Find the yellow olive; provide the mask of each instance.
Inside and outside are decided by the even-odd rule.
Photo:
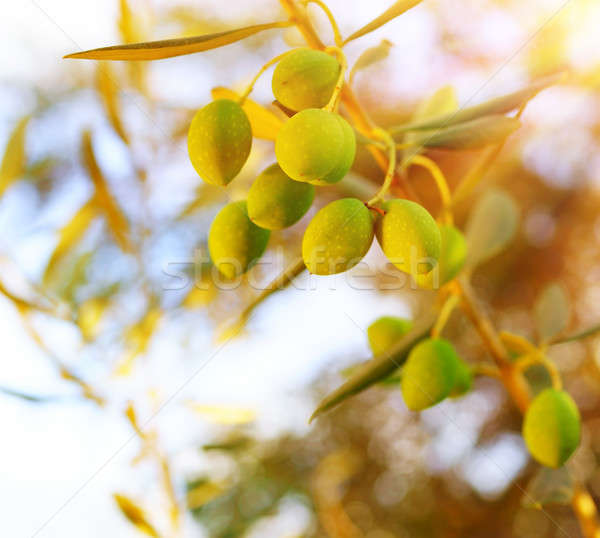
[[[440,256],[441,244],[441,235],[434,219],[424,207],[414,202],[402,199],[394,199],[383,204],[385,215],[377,219],[375,229],[378,241],[383,251],[390,261],[399,269],[410,274],[426,274],[434,268]]]
[[[278,164],[273,164],[262,172],[253,183],[248,193],[247,203],[249,218],[256,224],[265,229],[274,230],[282,229],[290,226],[297,222],[309,209],[314,198],[315,188],[309,184],[292,180],[282,171]]]
[[[465,262],[467,251],[467,244],[464,236],[459,230],[452,226],[443,225],[439,227],[441,235],[441,249],[438,264],[429,273],[413,275],[418,285],[423,288],[430,289],[436,289],[455,278],[462,268]]]
[[[188,134],[188,151],[192,164],[202,179],[207,183],[221,186],[225,186],[238,174],[248,158],[252,143],[252,133],[249,121],[244,111],[238,103],[228,99],[219,99],[208,104],[196,113],[191,123]]]
[[[232,279],[244,273],[253,266],[265,251],[270,235],[270,231],[258,227],[248,218],[246,201],[238,201],[226,205],[215,217],[210,228],[208,240],[209,253],[213,262],[217,268],[225,277]]]
[[[405,334],[409,332],[412,326],[412,321],[398,317],[384,316],[375,321],[369,326],[367,331],[369,344],[374,355],[379,355],[383,353],[401,339]]]
[[[311,181],[312,184],[321,186],[335,183],[341,180],[349,171],[354,161],[356,152],[356,139],[354,131],[350,125],[345,119],[338,115],[337,118],[343,130],[344,136],[344,140],[339,160],[335,167],[324,177],[317,180]]]
[[[560,467],[568,460],[579,444],[581,424],[579,412],[575,403],[567,392],[549,387],[538,394],[529,406],[525,415],[523,426],[523,436],[528,449],[531,454],[538,462],[549,467]]]
[[[307,109],[298,113],[284,123],[277,136],[275,147],[277,160],[282,169],[288,176],[297,181],[312,182],[326,177],[339,165],[347,144],[347,134],[336,114],[318,109]]]
[[[341,68],[339,62],[332,56],[324,52],[306,48],[300,48],[284,57],[277,65],[273,73],[272,84],[273,94],[280,103],[291,110],[299,111],[308,108],[320,108],[325,106],[331,97],[337,82]]]
[[[449,396],[455,384],[458,358],[452,345],[444,339],[428,339],[419,343],[412,349],[402,370],[401,379],[401,389],[405,403],[409,409],[417,411],[433,406]]]
[[[309,224],[303,237],[302,252],[305,265],[311,273],[321,275],[328,275],[346,271],[358,263],[367,254],[373,239],[373,222],[370,212],[360,200],[352,198],[346,198],[332,202],[318,211]]]

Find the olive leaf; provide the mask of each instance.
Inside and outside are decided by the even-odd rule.
[[[279,117],[265,107],[250,99],[246,98],[242,107],[246,114],[251,126],[253,137],[274,141],[283,123]],[[222,87],[215,87],[211,91],[213,99],[230,99],[235,101],[239,100],[240,95],[229,89]]]
[[[96,85],[99,93],[108,119],[115,131],[124,142],[128,145],[128,138],[121,120],[121,116],[120,105],[118,95],[118,89],[115,80],[116,76],[110,65],[106,62],[100,62],[98,66]]]
[[[104,212],[110,229],[120,247],[126,251],[131,251],[131,245],[128,238],[129,232],[129,223],[114,199],[108,188],[107,182],[97,162],[92,144],[91,135],[90,131],[85,131],[82,136],[82,147],[83,161],[95,188],[95,194],[94,199],[97,204]]]
[[[324,398],[310,417],[309,422],[323,413],[331,409],[350,397],[387,378],[399,367],[404,363],[411,349],[420,341],[428,335],[437,317],[437,312],[433,309],[417,321],[412,329],[386,352],[364,363],[338,388]]]
[[[137,529],[146,534],[155,538],[160,538],[160,534],[158,532],[148,520],[144,510],[133,501],[125,496],[117,493],[112,495],[123,514]]]
[[[26,154],[25,150],[26,132],[27,127],[30,117],[26,116],[18,122],[9,137],[0,167],[0,197],[11,184],[25,173],[26,165]]]
[[[503,191],[494,189],[488,192],[479,199],[472,211],[466,226],[466,236],[468,247],[467,265],[473,267],[486,261],[501,252],[515,236],[519,220],[519,210],[513,199]]]
[[[422,121],[412,122],[402,125],[390,128],[389,131],[392,135],[397,135],[408,131],[421,130],[427,130],[450,126],[480,118],[486,116],[507,113],[520,107],[544,89],[559,82],[564,77],[563,73],[543,78],[525,88],[509,94],[495,98],[480,104],[453,112],[439,115],[433,118]]]
[[[377,29],[412,8],[419,4],[423,0],[397,0],[390,8],[370,22],[353,33],[342,42],[345,44]]]
[[[386,39],[383,39],[378,45],[369,48],[362,52],[351,69],[349,76],[349,81],[351,85],[354,77],[358,71],[363,70],[387,58],[393,43]]]
[[[293,25],[288,21],[279,21],[270,23],[254,25],[233,30],[198,36],[112,46],[99,48],[70,54],[63,57],[70,59],[120,60],[133,61],[162,59],[204,51],[224,46],[238,41],[265,30],[287,27]]]
[[[414,137],[412,143],[418,146],[440,148],[457,150],[480,149],[491,144],[499,143],[520,127],[521,123],[518,119],[499,115],[491,115],[444,128],[431,134],[425,133]]]
[[[543,291],[538,296],[534,305],[534,313],[538,334],[541,342],[545,343],[551,340],[562,332],[567,326],[570,319],[571,311],[570,301],[565,289],[560,283],[554,282],[545,287]]]
[[[557,469],[542,467],[539,470],[530,481],[522,498],[522,505],[528,508],[533,508],[542,509],[545,505],[552,504],[558,504],[565,505],[570,504],[574,493],[574,480],[568,468],[564,466]]]

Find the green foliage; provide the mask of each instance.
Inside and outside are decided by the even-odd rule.
[[[272,81],[272,90],[275,97],[280,103],[291,110],[298,111],[309,108],[322,108],[327,104],[335,88],[341,67],[338,61],[332,56],[324,52],[306,48],[301,48],[285,56],[278,64],[274,71]]]
[[[249,219],[247,211],[246,201],[238,201],[227,205],[217,214],[210,228],[208,242],[208,247],[212,261],[221,273],[226,277],[232,279],[244,273],[253,266],[265,251],[270,235],[270,231],[260,228]]]
[[[377,239],[383,251],[389,259],[398,269],[411,274],[426,274],[434,268],[440,256],[441,246],[441,235],[435,220],[423,206],[412,201],[400,199],[394,199],[383,204],[385,215],[377,219],[375,228]]]
[[[333,202],[321,209],[312,219],[305,232],[302,247],[302,255],[307,268],[311,273],[321,275],[329,275],[346,271],[358,263],[367,253],[373,240],[373,221],[370,212],[360,200],[353,198],[344,198]]]
[[[552,388],[548,388],[537,395],[528,408],[523,423],[523,436],[528,449],[531,454],[537,461],[546,466],[556,468],[562,466],[569,458],[578,446],[580,439],[580,416],[576,405],[568,393]]]
[[[534,307],[534,312],[536,324],[539,336],[541,342],[548,342],[565,330],[568,324],[571,315],[569,298],[563,286],[558,283],[552,283],[545,287],[537,298]]]
[[[294,180],[309,182],[320,180],[326,183],[333,183],[339,181],[348,171],[354,159],[355,147],[355,140],[354,133],[350,133],[346,127],[347,122],[337,114],[319,109],[306,109],[295,115],[284,124],[279,133],[276,140],[275,149],[277,160],[284,172]]]
[[[404,366],[402,372],[401,390],[407,407],[412,410],[419,411],[432,406],[440,402],[450,395],[455,385],[457,373],[457,363],[459,359],[452,345],[444,339],[427,339],[417,345],[412,349]]]
[[[194,117],[190,126],[188,136],[188,149],[191,162],[202,179],[211,184],[225,186],[238,174],[248,158],[252,143],[252,133],[249,121],[245,113],[239,104],[229,99],[220,99],[210,103],[198,111]]]
[[[314,199],[315,189],[313,185],[292,180],[281,169],[278,164],[273,164],[261,173],[253,183],[248,193],[247,204],[249,218],[260,227],[271,230],[283,229],[292,225],[302,218],[310,207]]]
[[[375,356],[380,355],[386,351],[393,345],[409,332],[413,324],[411,320],[401,318],[392,316],[384,316],[379,318],[368,327],[367,331],[370,348]]]

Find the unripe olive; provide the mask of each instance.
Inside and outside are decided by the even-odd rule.
[[[308,211],[314,199],[315,189],[313,185],[292,180],[282,171],[278,164],[273,164],[262,172],[256,179],[248,192],[247,205],[249,218],[260,227],[271,230],[277,230],[293,225]]]
[[[208,183],[221,186],[225,186],[238,174],[248,158],[252,143],[252,133],[249,121],[244,111],[237,102],[227,99],[220,99],[212,102],[201,109],[196,113],[191,123],[188,134],[188,151],[192,164],[202,179]]]
[[[412,321],[398,317],[388,316],[383,316],[375,321],[368,327],[367,332],[370,347],[374,355],[379,355],[383,353],[401,339],[405,334],[409,332],[412,326]]]
[[[441,235],[434,219],[424,207],[412,201],[401,199],[394,199],[383,204],[385,215],[377,219],[375,230],[378,241],[383,251],[390,260],[398,269],[411,274],[425,274],[432,270],[440,257],[441,245]]]
[[[302,248],[303,259],[306,266],[311,273],[321,275],[328,275],[346,271],[358,263],[367,253],[373,240],[373,222],[370,212],[360,200],[353,198],[346,198],[332,202],[318,211],[309,224],[304,234]]]
[[[471,369],[462,359],[458,358],[456,365],[456,371],[454,387],[451,392],[451,397],[458,397],[463,395],[471,389],[472,385],[473,377]]]
[[[456,227],[445,225],[439,226],[441,237],[441,248],[440,255],[437,266],[429,273],[414,275],[417,284],[421,287],[427,289],[436,289],[450,281],[459,273],[465,263],[467,252],[467,244],[464,236]]]
[[[288,176],[297,181],[310,182],[327,178],[329,183],[343,178],[343,170],[333,171],[339,166],[343,159],[348,157],[348,133],[343,127],[345,120],[341,120],[337,114],[319,109],[307,109],[298,113],[284,123],[277,136],[275,147],[277,160],[282,169]],[[353,132],[351,142],[355,144]],[[333,177],[329,177],[329,173],[333,173]]]
[[[273,94],[280,103],[291,110],[299,111],[308,108],[320,108],[325,106],[331,97],[337,82],[341,68],[339,62],[332,56],[324,52],[306,48],[300,48],[284,57],[277,65],[273,73],[272,84]]]
[[[532,456],[541,464],[551,467],[559,467],[563,465],[577,448],[580,440],[580,416],[576,405],[568,393],[549,387],[538,394],[529,406],[525,415],[523,426],[523,436],[528,449]]]
[[[213,221],[210,228],[208,240],[209,253],[213,262],[219,271],[226,277],[232,279],[244,273],[253,266],[265,251],[270,235],[270,231],[258,227],[248,218],[246,201],[237,201],[229,204],[222,208]]]
[[[345,119],[338,115],[337,118],[342,128],[344,135],[344,140],[339,160],[335,167],[324,177],[320,179],[311,181],[312,184],[321,186],[335,183],[341,180],[349,171],[354,161],[356,152],[356,139],[354,131],[350,125]]]
[[[419,343],[412,349],[402,370],[401,389],[405,403],[409,409],[417,411],[433,406],[449,396],[455,384],[458,358],[452,345],[444,339],[428,339]]]

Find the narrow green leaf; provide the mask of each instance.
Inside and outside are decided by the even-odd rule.
[[[352,84],[353,79],[357,72],[365,69],[376,63],[377,63],[387,58],[390,50],[393,45],[389,40],[383,39],[378,45],[369,48],[362,52],[352,68],[349,77],[350,84]]]
[[[574,480],[568,468],[563,466],[557,469],[553,469],[542,466],[529,483],[526,491],[522,498],[522,504],[524,507],[541,509],[548,504],[555,504],[566,505],[570,504],[574,493]]]
[[[9,137],[0,166],[0,197],[8,187],[16,180],[24,174],[26,166],[26,157],[25,148],[26,130],[30,117],[26,116],[18,122]]]
[[[344,40],[344,44],[349,42],[375,30],[419,4],[423,0],[397,0],[390,8],[363,27],[356,31]]]
[[[439,115],[425,121],[415,121],[402,125],[390,128],[389,131],[392,135],[397,135],[408,131],[423,130],[427,130],[454,125],[486,116],[497,114],[505,114],[520,107],[544,89],[559,82],[565,76],[562,73],[541,79],[527,87],[518,91],[492,99],[480,104],[453,112]]]
[[[519,210],[513,199],[505,192],[498,190],[491,190],[481,197],[472,211],[466,227],[466,236],[469,255],[466,263],[472,267],[480,264],[496,255],[504,249],[513,238],[517,230],[519,218]]]
[[[480,118],[441,129],[432,133],[425,133],[414,138],[412,142],[418,146],[460,150],[480,149],[491,144],[499,143],[520,127],[521,123],[518,119],[499,115],[493,115]]]
[[[66,55],[65,58],[75,59],[120,60],[133,61],[162,59],[204,51],[227,45],[238,41],[265,30],[287,27],[294,24],[288,21],[280,21],[270,23],[255,25],[213,34],[148,42],[111,46]]]
[[[375,357],[364,363],[338,388],[322,400],[310,418],[309,422],[318,416],[336,406],[350,397],[364,390],[374,384],[387,378],[400,366],[404,363],[412,347],[428,335],[435,321],[437,314],[436,310],[432,310],[416,322],[412,330],[403,337],[385,353]]]
[[[545,287],[536,300],[534,307],[534,313],[538,334],[541,342],[546,343],[564,331],[567,326],[570,319],[571,311],[571,307],[569,298],[564,288],[560,283],[554,282]]]

